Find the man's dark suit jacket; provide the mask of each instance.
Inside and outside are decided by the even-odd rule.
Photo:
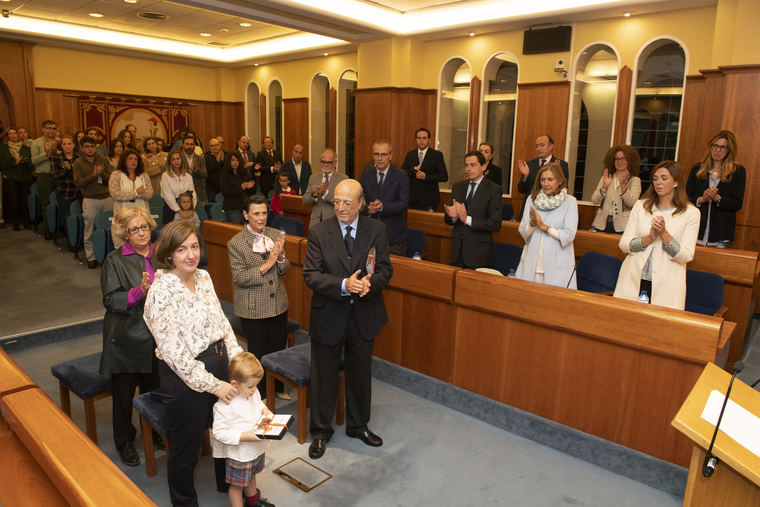
[[[518,183],[518,191],[522,193],[526,198],[532,191],[539,168],[539,159],[537,158],[527,162],[529,169],[529,176],[523,181],[521,174]],[[558,159],[552,155],[549,163],[559,160],[562,171],[567,181],[568,187],[570,189],[569,174],[569,168],[566,161]],[[525,206],[525,201],[523,201],[522,209],[518,218],[521,217]]]
[[[406,173],[395,166],[391,164],[387,171],[382,187],[378,191],[378,170],[374,167],[362,173],[359,180],[362,186],[367,205],[378,198],[384,204],[381,212],[369,216],[378,218],[386,225],[388,240],[390,244],[406,241],[407,237],[407,229],[406,212],[408,208],[409,196],[408,179]]]
[[[217,161],[216,157],[209,151],[204,154],[207,172],[206,188],[208,193],[220,193],[220,186],[219,181],[221,172],[227,159],[230,155],[225,151],[221,162]]]
[[[418,149],[408,152],[401,168],[409,175],[409,189],[410,196],[409,207],[413,209],[437,209],[440,197],[438,183],[448,181],[448,174],[443,155],[440,151],[428,148],[420,169],[427,175],[425,180],[417,179],[414,167],[418,165]]]
[[[502,205],[501,198],[501,188],[491,181],[484,177],[481,181],[471,202],[468,211],[468,216],[472,217],[472,225],[468,226],[459,220],[455,221],[446,214],[444,216],[446,223],[455,225],[451,235],[450,257],[451,264],[455,264],[461,255],[465,267],[472,269],[480,267],[491,267],[493,263],[493,247],[492,233],[500,230],[502,221],[501,212]],[[458,202],[465,204],[470,181],[465,179],[454,184],[451,191],[452,200],[449,205],[453,203],[454,198]]]
[[[265,195],[268,195],[268,192],[274,188],[274,183],[277,173],[271,172],[271,167],[275,165],[278,162],[282,163],[282,155],[276,150],[272,150],[273,156],[270,157],[269,153],[265,150],[260,150],[256,156],[256,162],[261,165],[260,172],[261,170],[260,185]]]
[[[497,186],[501,187],[502,181],[502,175],[503,169],[497,166],[492,163],[488,163],[487,170],[486,178],[494,182]]]
[[[363,337],[368,340],[374,339],[388,319],[382,293],[393,273],[388,253],[388,244],[385,225],[379,221],[360,215],[358,221],[352,258],[348,257],[341,229],[336,216],[309,227],[306,257],[303,268],[303,275],[306,283],[313,291],[311,302],[310,329],[312,340],[327,345],[335,345],[341,340],[346,330],[352,305],[356,315],[358,324]],[[372,247],[376,248],[375,270],[370,279],[371,286],[368,295],[341,296],[341,285],[344,278],[348,278],[357,270],[361,271],[360,277],[366,276],[367,255]]]
[[[296,190],[298,195],[303,195],[308,189],[308,185],[309,179],[312,173],[312,169],[308,161],[302,160],[301,167],[301,177],[299,180],[292,159],[290,159],[282,165],[280,172],[288,173],[291,183],[291,187]],[[279,193],[280,189],[279,181],[277,179],[274,183],[274,187]]]

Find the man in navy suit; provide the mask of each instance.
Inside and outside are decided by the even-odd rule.
[[[561,168],[570,189],[569,170],[568,165],[566,161],[557,159],[552,153],[554,146],[554,142],[552,137],[548,135],[542,135],[537,138],[535,146],[537,158],[528,161],[518,160],[518,167],[522,175],[518,183],[518,190],[526,197],[532,191],[539,168],[548,163],[559,160]],[[524,200],[519,217],[522,217],[522,211],[524,210],[525,202]]]
[[[452,201],[445,208],[444,218],[447,224],[454,225],[451,237],[450,256],[450,264],[472,270],[481,267],[491,267],[493,263],[493,243],[492,234],[499,231],[501,226],[501,188],[490,180],[484,177],[486,162],[484,155],[479,150],[466,153],[464,171],[466,179],[453,184],[451,195]]]
[[[439,182],[448,182],[448,175],[444,158],[441,152],[429,147],[430,137],[430,131],[425,128],[419,128],[415,133],[415,138],[418,148],[408,152],[401,168],[408,174],[409,178],[410,197],[409,208],[422,210],[433,211],[437,208],[440,199],[440,195],[438,186]]]
[[[341,357],[344,357],[346,388],[346,434],[350,437],[358,438],[369,446],[382,446],[383,440],[368,428],[371,407],[372,355],[374,340],[388,319],[382,293],[394,272],[388,256],[388,244],[385,225],[359,213],[365,202],[360,183],[352,179],[344,179],[335,187],[334,204],[335,216],[310,227],[303,271],[304,280],[312,292],[310,317],[311,349],[311,396],[310,431],[313,438],[308,451],[310,459],[318,459],[324,454],[326,445],[334,431],[332,425],[335,410]],[[374,262],[368,255],[374,250]]]
[[[271,137],[267,136],[262,139],[263,149],[256,154],[256,164],[259,165],[260,176],[259,183],[264,194],[268,196],[268,192],[274,188],[274,183],[276,179],[276,175],[279,171],[282,164],[282,157],[279,151],[274,149],[274,143]]]
[[[392,148],[389,141],[382,139],[375,142],[373,146],[374,167],[362,172],[360,180],[367,204],[367,211],[370,217],[382,221],[386,226],[390,253],[402,256],[406,255],[407,235],[406,213],[408,206],[409,196],[408,179],[406,173],[391,163],[392,153]]]
[[[292,158],[283,164],[280,173],[285,173],[289,175],[291,183],[291,187],[295,189],[298,195],[302,196],[308,189],[308,184],[312,171],[311,167],[308,161],[303,161],[303,153],[304,149],[301,144],[296,144],[293,149],[292,154]],[[275,188],[278,194],[280,190],[279,181],[275,181]]]

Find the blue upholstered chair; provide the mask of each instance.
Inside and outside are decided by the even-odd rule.
[[[303,222],[295,218],[282,216],[274,216],[272,219],[271,227],[285,230],[287,234],[295,236],[303,237],[305,228]]]
[[[99,366],[101,353],[97,352],[89,355],[57,364],[51,367],[51,372],[59,381],[59,385],[62,409],[69,417],[71,416],[70,397],[69,393],[71,392],[84,401],[86,427],[86,431],[91,440],[97,444],[97,430],[96,426],[94,402],[100,399],[111,396],[111,376],[99,374]]]
[[[522,248],[516,245],[504,243],[494,242],[494,263],[493,268],[499,271],[505,276],[509,274],[510,270],[517,270],[522,252]]]
[[[275,380],[280,380],[285,384],[296,389],[297,416],[297,437],[298,443],[304,443],[306,439],[306,430],[308,423],[306,416],[307,403],[309,398],[310,378],[311,343],[305,343],[264,355],[260,360],[266,371],[266,379],[267,391],[266,400],[268,408],[275,413]],[[336,407],[336,424],[340,425],[344,424],[345,408],[345,381],[344,372],[342,368],[339,376],[338,393]]]
[[[108,253],[114,249],[114,245],[111,235],[111,223],[113,216],[113,210],[107,210],[97,214],[94,223],[94,230],[92,236],[93,247],[97,262],[101,264]]]
[[[592,251],[587,251],[578,262],[576,271],[577,283],[577,289],[587,292],[611,294],[614,292],[622,262],[620,259]]]
[[[30,186],[30,192],[27,197],[28,210],[30,221],[34,226],[35,230],[42,217],[42,211],[41,200],[37,188],[36,182]]]
[[[44,210],[48,225],[49,230],[53,237],[53,242],[59,250],[62,248],[58,245],[57,240],[58,233],[62,228],[63,224],[63,220],[56,192],[52,191],[49,195],[49,203]]]
[[[168,423],[167,412],[164,404],[159,395],[151,392],[138,395],[133,398],[133,405],[135,409],[140,415],[140,423],[143,440],[146,469],[147,476],[151,477],[156,475],[156,470],[155,455],[153,437],[153,429],[162,436],[167,446],[167,454],[170,444],[170,433]],[[209,433],[208,428],[204,432],[202,443],[202,454],[206,455],[210,454],[210,448]]]
[[[407,235],[407,244],[406,257],[412,258],[416,252],[417,253],[424,258],[425,247],[426,243],[426,237],[424,231],[417,229],[409,228]]]
[[[697,313],[722,317],[727,309],[723,304],[724,284],[723,278],[719,275],[712,273],[689,269],[687,269],[686,278],[686,295],[685,310]]]
[[[222,203],[216,202],[210,208],[208,214],[209,218],[214,220],[221,221],[225,221],[225,214],[222,208]]]

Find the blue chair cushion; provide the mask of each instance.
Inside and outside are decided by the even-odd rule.
[[[72,392],[83,399],[103,393],[111,389],[111,376],[99,374],[99,370],[101,351],[93,354],[57,364],[51,367],[51,373],[57,378]]]
[[[143,393],[133,398],[133,405],[136,410],[149,421],[152,426],[160,433],[165,436],[169,436],[169,427],[166,408],[163,402],[154,398],[151,393]]]
[[[293,382],[297,385],[301,386],[310,384],[310,375],[311,343],[305,343],[264,355],[261,359],[261,364],[265,368],[285,377]]]

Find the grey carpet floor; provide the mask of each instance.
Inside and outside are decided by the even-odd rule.
[[[681,499],[497,428],[481,421],[375,380],[373,384],[373,402],[371,427],[386,439],[383,448],[369,448],[356,439],[347,438],[339,426],[324,457],[312,463],[334,476],[310,493],[304,493],[275,475],[272,470],[296,457],[308,460],[308,444],[299,445],[294,434],[295,428],[281,441],[272,442],[267,451],[266,469],[259,477],[259,489],[277,506],[369,506],[513,505],[518,506],[678,506]],[[52,364],[100,350],[101,338],[98,334],[16,351],[10,355],[58,403],[58,387],[49,370]],[[158,475],[148,479],[143,465],[132,468],[123,466],[116,456],[110,422],[110,398],[96,402],[99,446],[144,491],[159,505],[169,505],[165,471],[166,456],[159,452],[157,457]],[[203,456],[196,473],[196,485],[202,506],[227,506],[226,495],[215,492],[212,459]],[[72,416],[76,424],[84,428],[83,404],[75,398],[72,402]],[[278,412],[295,413],[294,403],[279,403]],[[142,441],[138,435],[136,446],[142,456]]]

